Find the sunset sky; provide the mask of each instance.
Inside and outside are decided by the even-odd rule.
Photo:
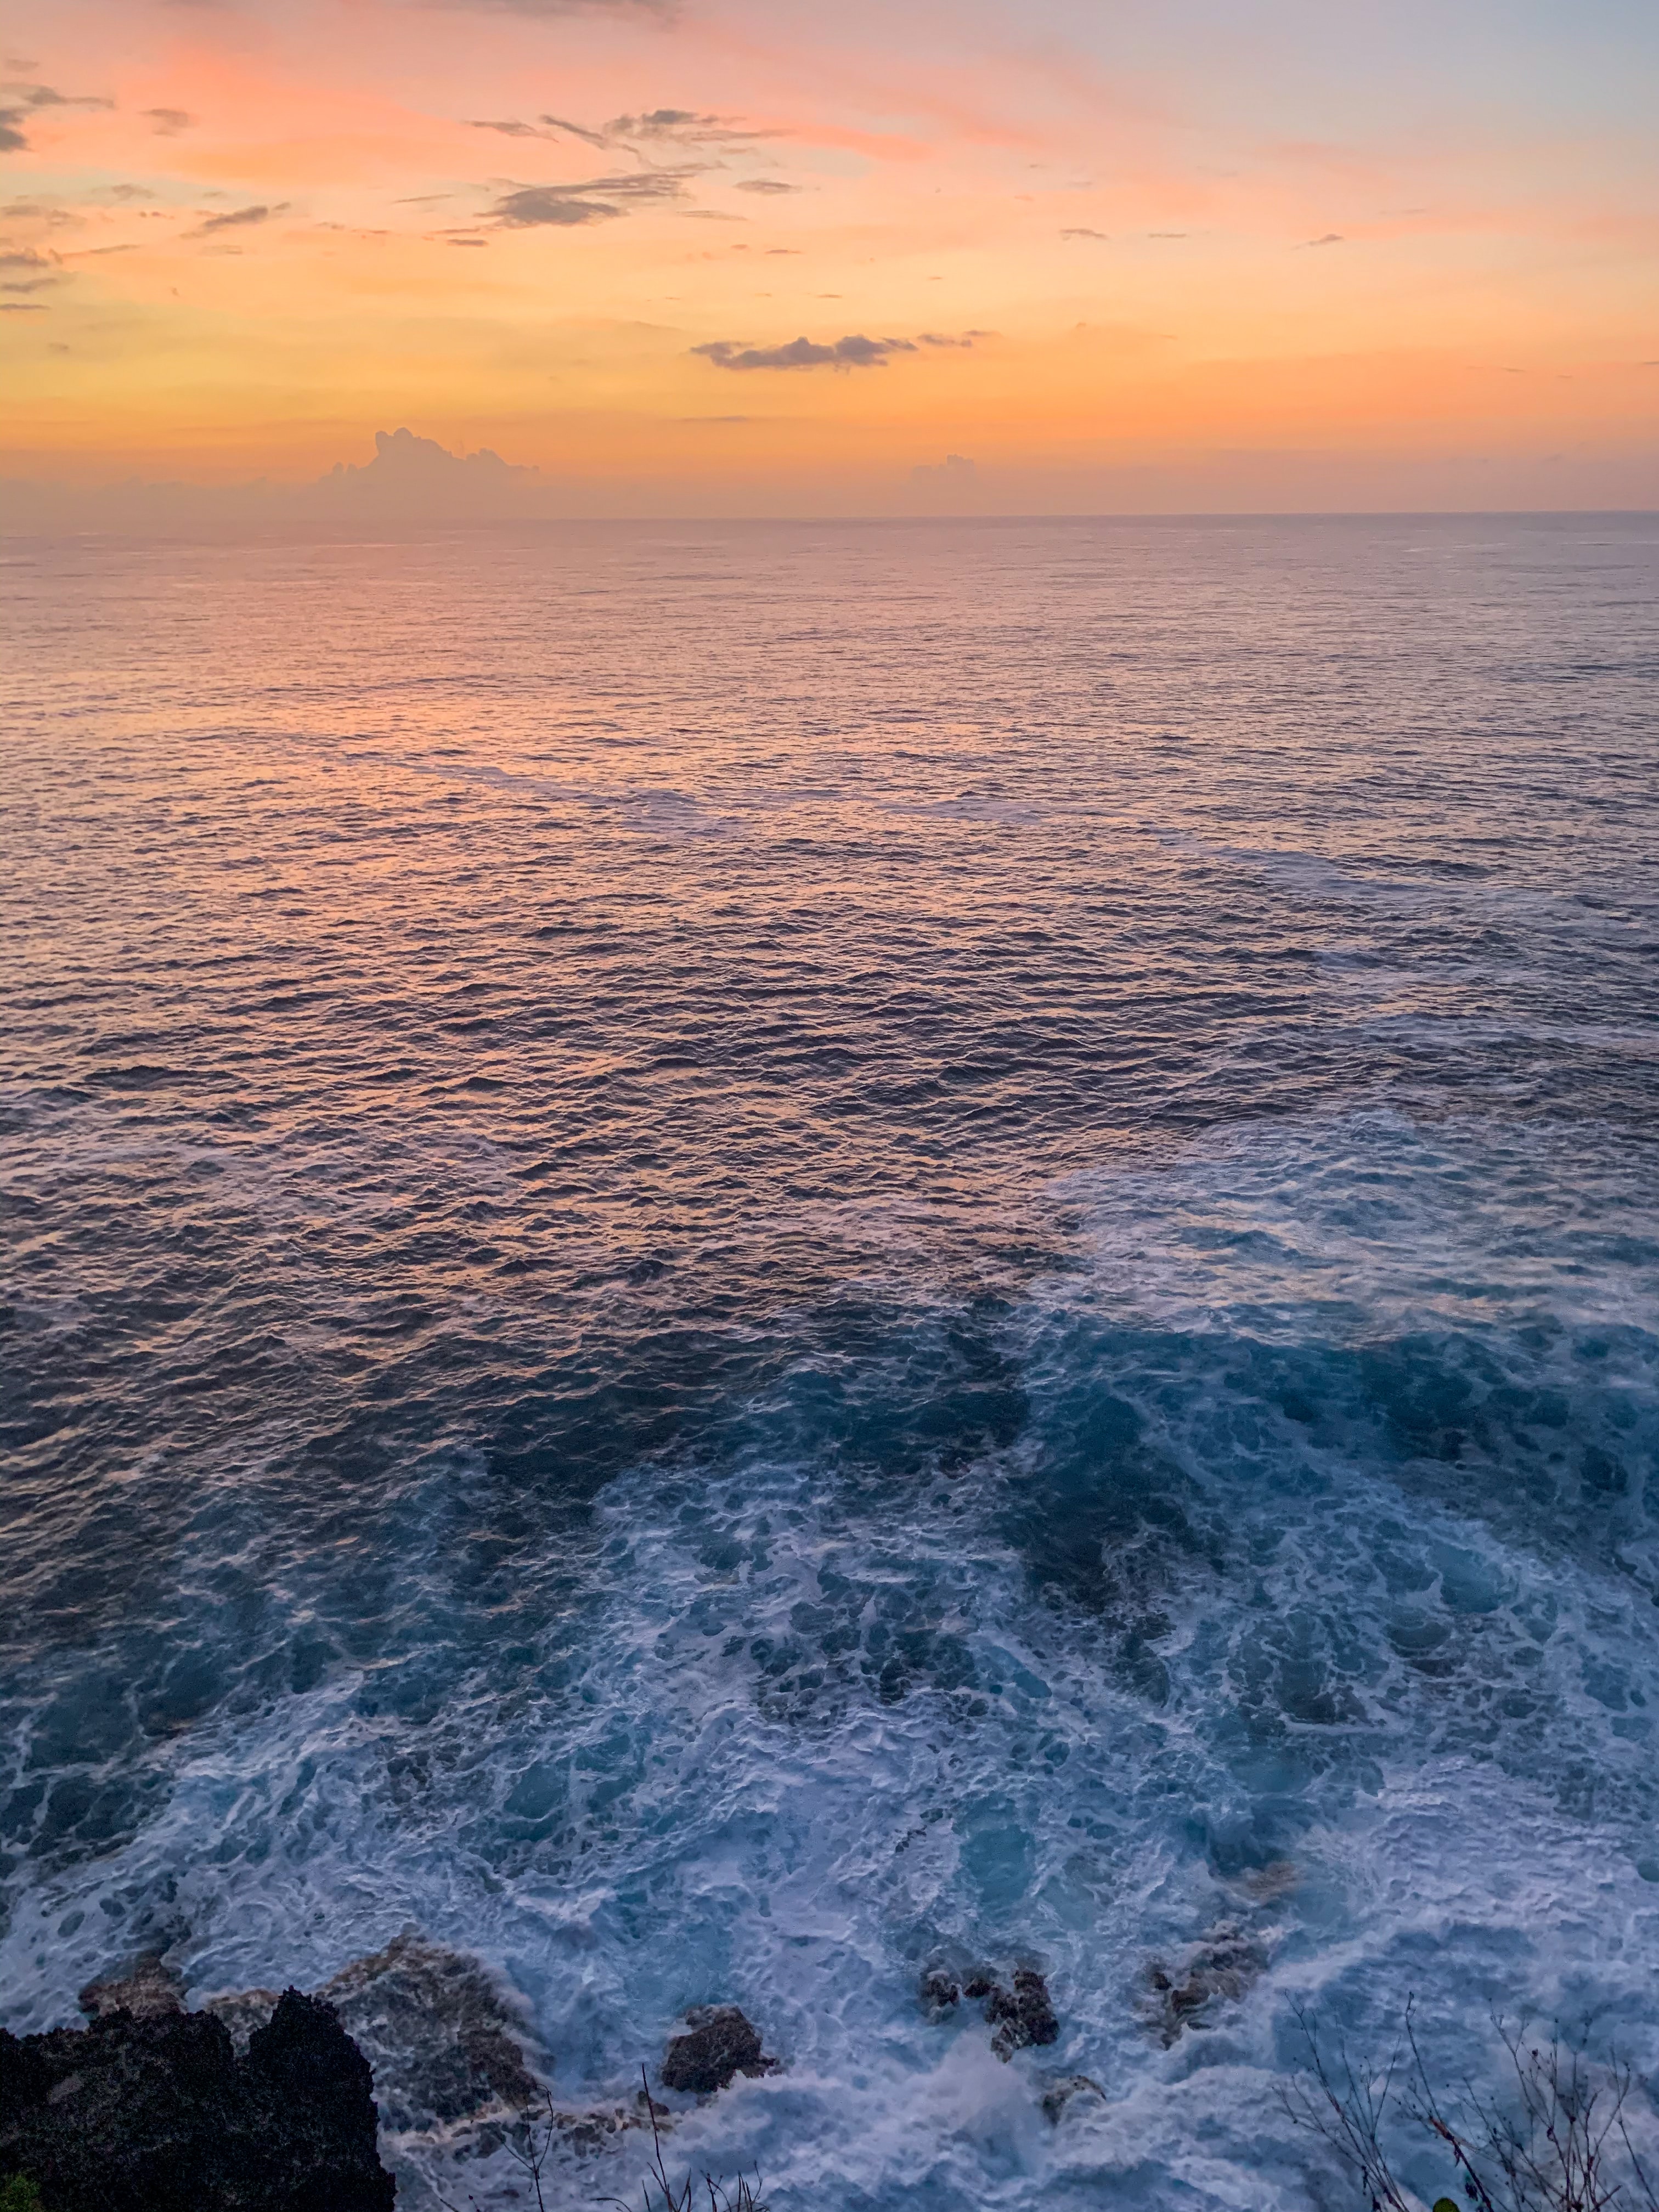
[[[0,289],[8,408],[0,475],[64,479],[301,480],[373,457],[374,432],[394,428],[536,468],[574,513],[1659,504],[1659,10],[1646,0],[963,0],[805,7],[797,0],[627,0],[575,8],[536,0],[13,0],[6,33]]]

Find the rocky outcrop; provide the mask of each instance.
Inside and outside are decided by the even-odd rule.
[[[426,2130],[494,2111],[519,2112],[542,2100],[544,2092],[526,2062],[523,2041],[528,2028],[514,2014],[509,1998],[479,1961],[432,1943],[411,1928],[382,1949],[347,1965],[315,1991],[336,2013],[373,2067],[382,2124],[392,2131]],[[222,1991],[204,2000],[204,2007],[222,2019],[240,2045],[276,2002],[270,1990]]]
[[[983,1997],[985,2018],[995,2027],[992,2048],[1006,2060],[1016,2049],[1052,2044],[1058,2039],[1059,2026],[1042,1976],[1031,1968],[1021,1968],[1013,1972],[1012,1990],[994,1981],[987,1987],[976,1981],[967,1985],[966,1995]]]
[[[78,2000],[82,2011],[93,2020],[123,2010],[141,2020],[162,2018],[185,2010],[185,1991],[181,1979],[158,1953],[141,1955],[119,1973],[92,1983],[81,1990]],[[278,1999],[272,1992],[264,2016],[269,2017]]]
[[[395,2185],[378,2160],[371,2070],[329,2006],[289,1990],[239,2058],[224,2023],[208,2014],[97,2008],[88,2028],[17,2038],[0,2029],[0,2172],[18,2172],[36,2184],[52,2212],[392,2212]]]
[[[739,2008],[730,2004],[696,2008],[685,2015],[688,2031],[671,2039],[660,2071],[661,2082],[669,2089],[708,2095],[725,2087],[739,2074],[754,2078],[778,2069],[778,2061],[764,2055],[760,2035]]]
[[[922,1975],[919,1993],[923,2009],[934,2020],[946,2018],[964,1998],[981,2002],[984,2018],[994,2027],[993,2050],[1006,2061],[1018,2049],[1054,2044],[1059,2038],[1059,2024],[1042,1975],[1030,1966],[1014,1969],[1010,1984],[988,1968],[975,1968],[960,1980],[946,1968],[933,1967]]]
[[[1230,1922],[1215,1925],[1175,1966],[1155,1960],[1146,1971],[1146,1996],[1140,2010],[1149,2027],[1166,2048],[1172,2045],[1186,2029],[1209,2027],[1218,2004],[1241,1997],[1265,1970],[1267,1961],[1264,1943]]]
[[[514,2016],[505,1994],[477,1960],[448,1951],[407,1930],[382,1950],[347,1966],[319,1990],[373,2064],[384,2124],[394,2129],[421,2128],[452,2121],[495,2105],[516,2112],[538,2102],[544,2094],[526,2064],[521,2041],[526,2025]]]

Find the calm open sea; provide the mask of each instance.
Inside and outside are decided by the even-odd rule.
[[[411,1923],[501,1967],[529,2001],[566,2100],[624,2093],[689,2003],[735,2000],[788,2065],[685,2123],[674,2156],[763,2165],[779,2208],[1304,2208],[1322,2200],[1269,2088],[1296,2053],[1294,2000],[1377,2040],[1413,1990],[1431,2051],[1482,2068],[1492,2009],[1596,2015],[1640,2065],[1659,2061],[1659,519],[1623,518],[516,527],[199,545],[111,540],[3,546],[3,1542],[0,1567],[0,2013],[14,2029],[73,2018],[78,1986],[144,1946],[167,1943],[193,1990],[316,1981]],[[924,2019],[916,1976],[936,1955],[1043,1966],[1061,2039],[1002,2065],[974,2014]],[[1261,1972],[1166,2045],[1145,1976],[1222,1939]],[[1051,2070],[1101,2084],[1053,2127],[1036,2100]]]

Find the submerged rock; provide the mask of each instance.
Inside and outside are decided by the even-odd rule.
[[[1104,2103],[1105,2093],[1101,2085],[1091,2077],[1082,2074],[1054,2078],[1044,2088],[1040,2100],[1042,2111],[1050,2122],[1057,2124],[1075,2100],[1081,2098]]]
[[[1173,1968],[1157,1960],[1146,1970],[1147,1999],[1141,2011],[1165,2047],[1172,2045],[1187,2027],[1205,2028],[1212,2024],[1208,2014],[1215,2003],[1241,1997],[1266,1969],[1267,1955],[1262,1944],[1229,1922],[1213,1927],[1179,1966]]]
[[[660,2070],[660,2079],[668,2089],[708,2094],[724,2089],[738,2073],[752,2078],[777,2070],[779,2062],[764,2055],[760,2035],[739,2008],[730,2004],[696,2008],[686,2014],[687,2032],[672,2039]]]
[[[1011,1986],[987,1967],[975,1968],[958,1984],[955,1976],[945,1968],[933,1967],[922,1975],[919,1993],[923,2009],[933,2021],[945,2017],[963,1997],[982,2002],[984,2018],[994,2027],[993,2050],[1006,2061],[1017,2049],[1052,2044],[1058,2039],[1059,2026],[1042,1974],[1027,1966],[1014,1970]]]
[[[586,2157],[609,2147],[619,2135],[654,2125],[665,2133],[674,2124],[671,2109],[649,2098],[642,2089],[629,2105],[618,2104],[576,2109],[550,2109],[546,2123],[559,2142],[577,2157]]]
[[[332,2007],[373,2067],[382,2122],[392,2131],[424,2130],[493,2110],[517,2112],[540,2102],[544,2092],[526,2063],[521,2037],[526,2033],[505,1992],[480,1962],[429,1942],[414,1929],[406,1929],[381,1950],[351,1962],[320,1986],[316,1995]],[[203,2001],[241,2045],[276,2002],[273,1992],[254,1990],[216,1994]]]
[[[223,2022],[205,2013],[100,2011],[85,2030],[62,2029],[19,2039],[0,2029],[0,2170],[20,2172],[36,2184],[52,2212],[392,2212],[395,2184],[379,2162],[370,2069],[329,2006],[289,1990],[239,2059]]]

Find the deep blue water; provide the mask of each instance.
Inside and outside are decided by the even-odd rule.
[[[0,1567],[0,2014],[14,2028],[67,2019],[93,1972],[163,1943],[194,1990],[319,1979],[410,1923],[489,1959],[526,1995],[566,2098],[623,2091],[688,2003],[734,1998],[788,2064],[683,2124],[686,2156],[762,2161],[779,2205],[1306,2208],[1328,2200],[1270,2097],[1304,1998],[1364,2042],[1414,1992],[1429,2048],[1469,2063],[1493,2008],[1595,2015],[1641,2065],[1659,2062],[1659,520],[1626,518],[498,528],[354,542],[5,544],[3,1533]],[[1002,2066],[977,2023],[925,2021],[915,1976],[939,1953],[1044,1966],[1062,2039]],[[1267,1966],[1167,2049],[1146,2021],[1146,1968],[1231,1923]],[[1093,2075],[1107,2099],[1049,2127],[1036,2100],[1045,2069]]]

